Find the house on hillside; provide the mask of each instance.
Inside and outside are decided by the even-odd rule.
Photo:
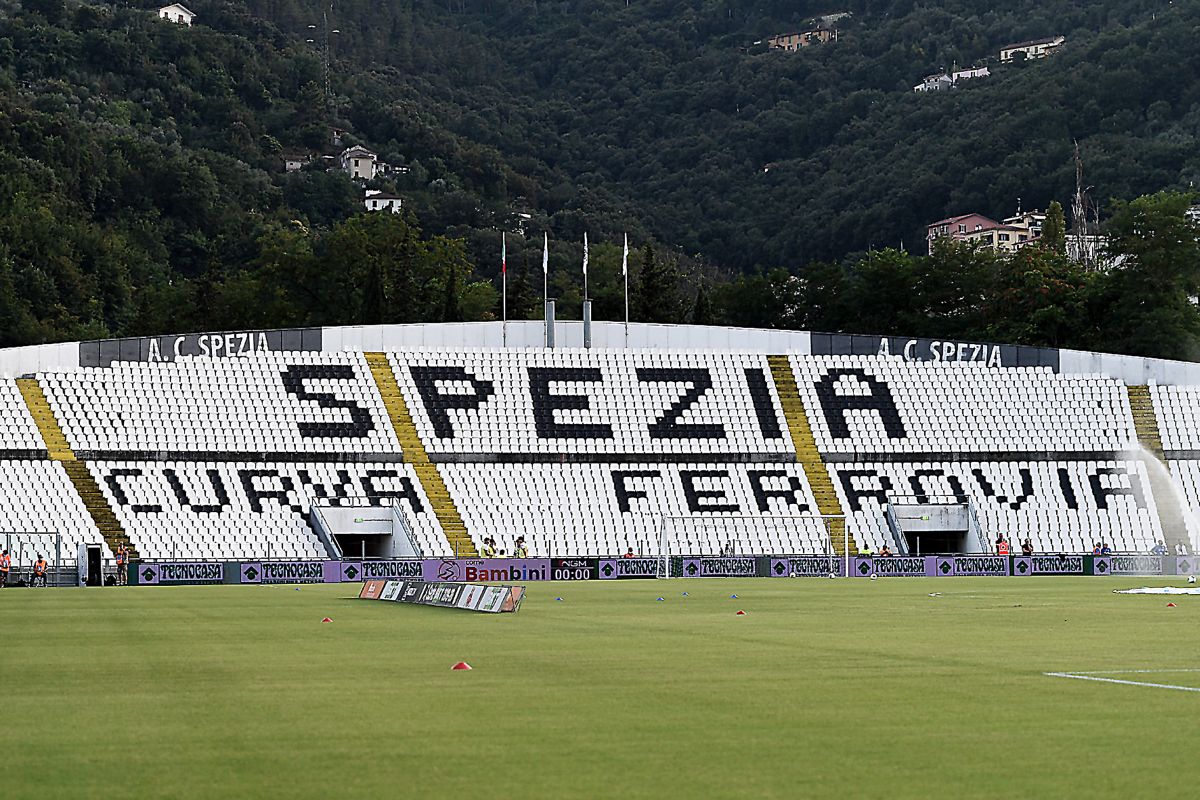
[[[993,228],[986,228],[968,233],[962,240],[969,242],[979,242],[999,252],[1012,252],[1033,242],[1040,239],[1046,218],[1045,213],[1038,211],[1023,211],[1019,209],[1015,215],[1005,218]]]
[[[1200,225],[1200,205],[1192,205],[1185,213],[1185,217],[1193,224]]]
[[[980,214],[969,214],[938,221],[927,226],[927,239],[930,253],[936,240],[945,237],[968,243],[979,243],[999,252],[1012,252],[1039,239],[1047,216],[1041,211],[1019,211],[999,223]]]
[[[354,180],[370,180],[376,177],[378,159],[376,154],[361,146],[356,145],[348,148],[342,152],[339,158],[339,167]]]
[[[913,87],[913,92],[926,92],[947,90],[953,87],[953,81],[951,77],[944,73],[937,73],[923,78],[921,82]]]
[[[1043,211],[1019,211],[1015,214],[998,222],[978,214],[967,214],[938,221],[927,226],[928,249],[931,254],[935,241],[944,237],[967,243],[976,243],[1001,253],[1012,253],[1041,240],[1047,216]],[[1126,256],[1108,253],[1109,241],[1102,234],[1073,232],[1065,233],[1065,253],[1068,258],[1090,269],[1106,271],[1125,262]]]
[[[988,67],[974,67],[961,70],[953,70],[951,74],[952,80],[956,83],[962,80],[987,77],[991,75]]]
[[[402,208],[402,199],[399,195],[390,194],[377,190],[367,190],[365,194],[364,203],[367,211],[374,212],[382,211],[392,213],[399,213]]]
[[[842,11],[840,12],[835,12],[819,16],[815,20],[818,25],[823,26],[831,26],[835,23],[843,19],[847,19],[853,16],[852,12],[848,11]]]
[[[927,238],[928,252],[932,253],[935,240],[946,237],[959,241],[964,241],[971,234],[997,227],[1001,224],[981,214],[971,213],[941,220],[927,225]]]
[[[805,47],[816,44],[825,43],[836,39],[837,33],[835,29],[819,27],[812,29],[798,32],[775,35],[764,40],[768,50],[779,50],[793,52]]]
[[[1018,53],[1024,54],[1025,60],[1030,60],[1043,58],[1049,55],[1065,43],[1065,37],[1061,35],[1043,38],[1007,45],[999,50],[999,59],[1002,64],[1012,62]]]
[[[956,87],[960,81],[991,76],[988,67],[980,67],[953,71],[949,74],[943,73],[938,73],[924,77],[921,83],[914,86],[913,91],[920,92],[939,91]]]
[[[181,4],[177,3],[158,8],[157,17],[174,23],[186,25],[190,27],[197,15]]]
[[[993,227],[971,232],[962,237],[961,240],[968,243],[978,243],[999,252],[1012,252],[1032,242],[1037,238],[1024,226],[1001,223]]]
[[[282,155],[285,172],[292,172],[299,171],[303,166],[311,161],[311,154],[290,152]]]

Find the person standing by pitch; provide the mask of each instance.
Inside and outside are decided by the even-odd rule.
[[[121,543],[118,547],[116,553],[116,585],[125,585],[127,582],[127,566],[129,558],[129,552],[125,543]]]

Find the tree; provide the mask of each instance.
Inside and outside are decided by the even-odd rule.
[[[1088,298],[1090,273],[1061,253],[1049,249],[1025,247],[997,261],[996,272],[983,304],[983,329],[979,338],[1000,342],[1019,342],[1025,344],[1052,347],[1073,347],[1083,340],[1088,327]]]
[[[1181,193],[1162,192],[1127,202],[1117,202],[1107,230],[1110,256],[1123,256],[1124,260],[1098,282],[1094,312],[1103,322],[1103,334],[1116,351],[1140,355],[1186,359],[1196,356],[1200,324],[1200,314],[1192,300],[1200,291],[1200,248],[1195,229],[1184,215],[1190,205],[1190,196]]]
[[[642,247],[635,300],[636,316],[637,321],[656,323],[674,323],[680,321],[680,302],[678,292],[678,273],[673,261],[659,258],[651,244],[647,243]]]
[[[692,310],[690,323],[696,325],[710,325],[714,324],[715,314],[708,287],[705,283],[701,283],[698,289]]]
[[[1045,221],[1042,228],[1041,241],[1041,247],[1056,253],[1065,254],[1066,250],[1066,224],[1064,211],[1060,203],[1056,200],[1050,203],[1048,207]]]

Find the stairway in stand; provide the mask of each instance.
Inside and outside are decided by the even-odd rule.
[[[1173,483],[1166,460],[1153,401],[1148,386],[1137,386],[1131,385],[1126,387],[1138,441],[1144,452],[1137,455],[1145,465],[1151,493],[1155,500],[1160,525],[1168,552],[1175,553],[1177,544],[1183,543],[1190,549],[1190,543],[1179,490]]]
[[[60,462],[109,548],[114,553],[122,543],[129,548],[131,558],[137,558],[138,554],[86,464],[76,458],[37,380],[33,378],[21,378],[16,381],[18,388],[47,448],[51,460]]]
[[[364,354],[407,463],[412,465],[430,502],[443,533],[457,557],[478,557],[478,553],[436,464],[431,462],[417,432],[390,363],[385,353],[371,352]]]
[[[789,360],[787,355],[770,355],[768,361],[774,382],[785,416],[792,440],[797,460],[801,464],[817,504],[817,512],[824,515],[843,515],[842,507],[826,466],[816,446],[805,407],[801,398]],[[829,522],[830,541],[833,551],[840,556],[845,556],[848,547],[850,554],[857,554],[857,548],[852,536],[848,535],[844,519],[836,519]]]

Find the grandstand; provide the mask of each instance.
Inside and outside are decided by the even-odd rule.
[[[153,560],[321,559],[338,557],[344,541],[313,510],[362,498],[394,508],[407,534],[406,553],[431,557],[477,554],[488,536],[509,554],[523,535],[534,557],[656,555],[663,520],[694,519],[675,533],[677,547],[690,553],[803,554],[911,547],[889,524],[887,506],[901,498],[948,497],[972,508],[983,544],[1001,534],[1045,552],[1081,552],[1104,540],[1118,551],[1147,552],[1158,540],[1192,549],[1200,494],[1200,372],[1195,365],[1052,350],[681,326],[632,326],[628,348],[620,326],[597,325],[597,348],[542,348],[540,323],[510,323],[507,348],[501,348],[498,323],[194,335],[17,349],[0,352],[2,427],[0,542],[15,540],[18,566],[60,541],[70,555],[79,543],[103,543],[105,557],[127,540],[139,558]],[[846,529],[803,520],[804,515],[844,516]],[[578,331],[560,323],[567,341]]]

